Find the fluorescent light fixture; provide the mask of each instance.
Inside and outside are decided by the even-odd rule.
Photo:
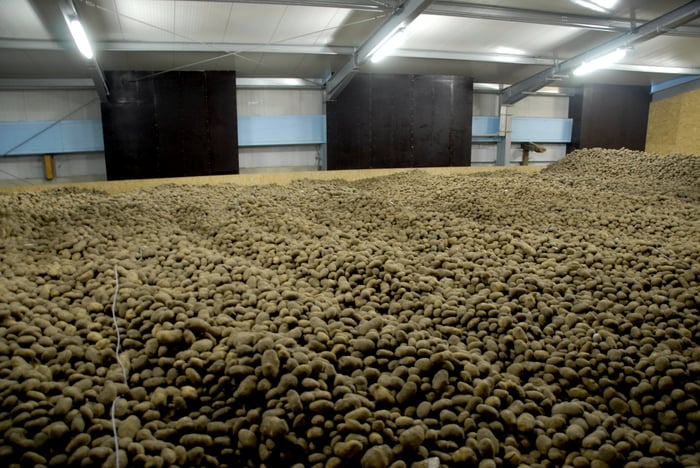
[[[619,48],[608,54],[600,57],[599,57],[589,62],[583,62],[573,73],[578,76],[584,75],[600,69],[605,68],[623,59],[626,54],[626,49]]]
[[[84,57],[88,59],[93,59],[93,52],[86,34],[79,20],[75,19],[69,20],[69,28],[75,42],[78,48]]]
[[[395,50],[405,41],[407,35],[405,26],[401,26],[392,34],[379,45],[371,55],[371,59],[372,63],[378,63]]]

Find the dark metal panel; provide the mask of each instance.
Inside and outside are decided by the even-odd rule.
[[[182,158],[180,164],[182,171],[188,174],[212,174],[211,153],[208,128],[209,122],[206,82],[206,73],[197,73],[181,72],[179,76],[180,82],[182,109],[180,116],[180,126],[172,130],[184,135]]]
[[[105,74],[109,87],[114,92],[111,102],[101,104],[102,123],[107,173],[109,180],[120,179],[157,177],[157,163],[150,150],[158,145],[158,133],[155,118],[154,103],[151,97],[154,92],[152,81],[139,81],[144,74],[136,72],[110,73]]]
[[[181,124],[181,116],[183,111],[181,87],[178,79],[180,74],[176,73],[157,76],[151,79],[154,84],[154,94],[152,98],[154,102],[156,124],[158,129],[158,142],[152,157],[157,161],[158,177],[176,177],[182,167],[184,143],[183,133],[176,130]]]
[[[416,160],[417,167],[470,165],[472,100],[473,82],[470,78],[449,76],[416,76],[415,80],[416,88],[416,103],[414,132]]]
[[[649,86],[595,85],[586,85],[583,90],[580,100],[580,112],[579,104],[576,99],[572,99],[573,108],[570,112],[574,120],[571,149],[597,147],[614,149],[625,148],[637,150],[645,150],[646,136],[650,99]]]
[[[370,81],[368,75],[359,75],[350,87],[345,90],[336,101],[327,102],[327,127],[328,155],[332,153],[334,157],[328,157],[327,166],[329,170],[369,168],[373,167],[372,156],[372,131]]]
[[[209,143],[209,150],[211,161],[211,174],[225,174],[238,173],[239,169],[237,119],[230,116],[237,116],[236,93],[236,79],[235,72],[224,72],[210,71],[206,73],[207,85],[207,92]]]
[[[470,165],[472,100],[473,83],[471,78],[455,76],[435,76],[360,74],[339,97],[337,101],[327,103],[328,169],[443,166]]]
[[[412,97],[415,91],[413,81],[411,76],[378,75],[372,78],[369,90],[372,109],[370,114],[372,134],[371,143],[372,157],[372,168],[412,167],[413,150],[412,133],[412,122],[414,114],[414,109],[412,105]]]
[[[153,75],[142,72],[108,72],[107,76],[112,94],[111,103],[103,104],[103,125],[108,179],[192,176],[233,173],[238,172],[237,120],[235,98],[235,72],[173,72]],[[213,93],[209,91],[211,73],[217,76],[212,85]]]
[[[578,88],[576,93],[570,96],[569,103],[569,118],[573,119],[571,140],[567,147],[567,153],[577,149],[581,148],[581,128],[583,113],[583,88]]]

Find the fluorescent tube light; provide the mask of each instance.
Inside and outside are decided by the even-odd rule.
[[[79,20],[74,19],[69,21],[69,28],[75,42],[78,48],[82,54],[85,58],[89,59],[93,58],[93,52],[86,34]]]
[[[583,62],[578,68],[573,71],[574,75],[581,76],[606,67],[618,62],[624,58],[626,54],[626,49],[619,48],[608,54],[595,59],[589,62]]]
[[[383,42],[371,56],[372,63],[378,63],[400,46],[405,40],[407,35],[405,27],[400,27],[396,32]]]

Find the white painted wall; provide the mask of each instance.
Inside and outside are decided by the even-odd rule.
[[[568,118],[569,104],[569,98],[560,96],[531,95],[513,105],[511,110],[514,117],[536,117],[559,118]]]
[[[499,111],[498,96],[499,95],[495,94],[473,93],[473,116],[491,116],[498,115]]]
[[[50,121],[62,119],[68,120],[101,119],[100,104],[96,91],[88,90],[15,90],[11,91],[0,91],[0,121]],[[106,167],[103,153],[76,153],[56,155],[54,161],[55,183],[89,180],[106,180]],[[41,183],[50,183],[44,179],[43,155],[7,156],[0,155],[0,185],[21,185]]]
[[[299,89],[285,90],[263,89],[238,89],[237,94],[237,110],[239,116],[315,115],[323,114],[324,98],[322,90]],[[296,146],[239,147],[239,169],[241,173],[308,171],[318,170],[319,164],[319,145],[302,145]]]
[[[318,170],[319,164],[320,152],[319,145],[311,146],[285,146],[255,147],[239,148],[239,163],[240,173],[279,172],[304,171],[311,171]]]

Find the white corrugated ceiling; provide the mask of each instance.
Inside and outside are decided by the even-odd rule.
[[[104,69],[166,70],[171,69],[235,69],[239,76],[325,78],[349,60],[352,54],[392,13],[391,9],[377,7],[382,3],[369,0],[316,0],[313,6],[303,0],[252,0],[248,3],[219,0],[73,0],[94,44],[99,64]],[[564,60],[621,34],[625,29],[657,17],[688,2],[680,0],[559,0],[489,0],[476,3],[465,1],[436,1],[408,28],[408,38],[398,51],[379,65],[363,64],[363,71],[406,73],[456,73],[471,76],[477,81],[511,83],[536,72],[557,61]],[[43,0],[2,0],[3,13],[0,17],[0,78],[57,78],[89,76],[89,63],[81,59],[70,38],[56,3]],[[669,34],[635,45],[623,63],[629,69],[639,68],[636,73],[625,70],[598,75],[609,82],[648,83],[676,76],[663,70],[643,67],[678,67],[685,73],[700,70],[700,22],[696,20]],[[587,1],[610,6],[607,12],[585,7]]]

